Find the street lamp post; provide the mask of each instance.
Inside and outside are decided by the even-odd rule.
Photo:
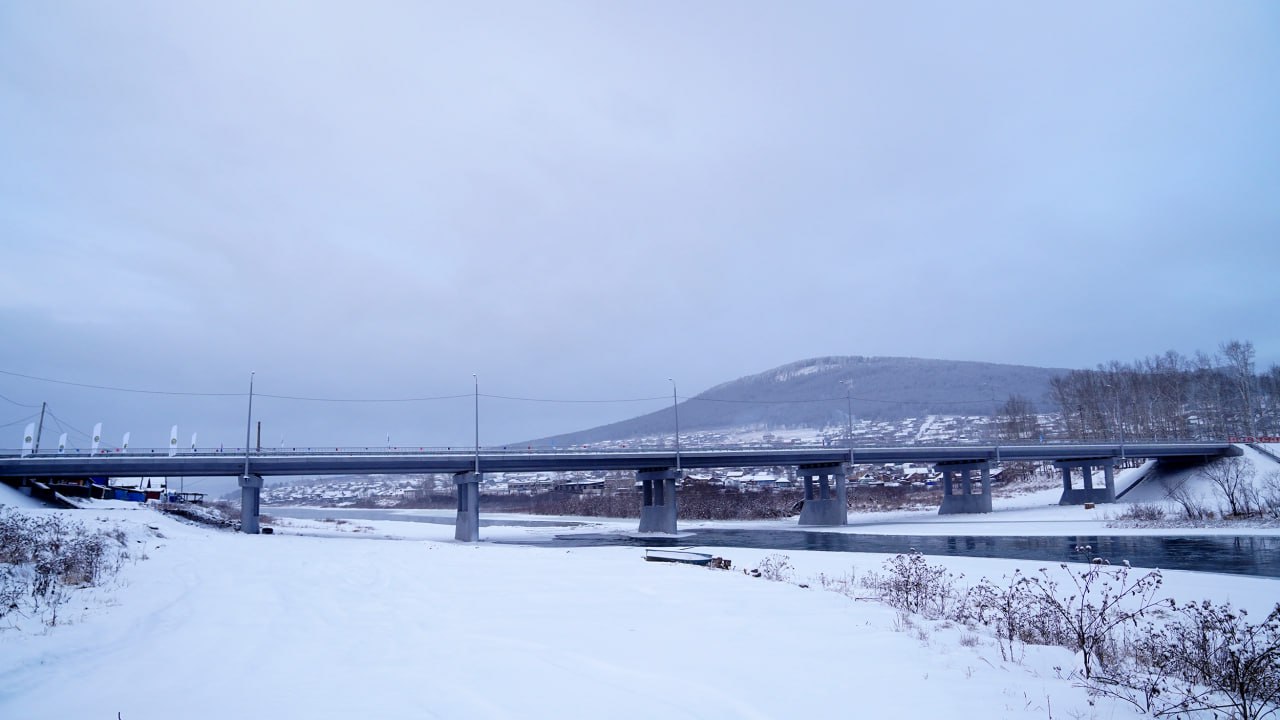
[[[248,401],[248,417],[246,425],[245,458],[243,475],[247,478],[249,474],[250,466],[250,445],[252,422],[253,383],[255,372],[251,370]]]
[[[260,530],[259,521],[260,491],[263,484],[261,476],[250,475],[251,434],[253,423],[252,415],[253,383],[255,373],[251,372],[250,379],[244,462],[243,472],[239,482],[241,493],[241,522],[240,531],[247,534],[258,534]]]
[[[982,384],[987,387],[989,396],[992,404],[991,409],[991,422],[988,423],[988,433],[994,449],[994,459],[996,463],[1000,463],[1000,433],[1001,431],[999,427],[992,427],[998,422],[998,414],[1000,411],[995,399],[995,388],[989,381]]]
[[[681,472],[680,441],[677,389],[676,382],[671,378],[667,379],[672,383],[673,391],[673,409],[675,425],[675,447],[676,473],[678,477]]]
[[[1125,438],[1124,419],[1122,413],[1123,406],[1122,405],[1119,391],[1117,390],[1115,394],[1116,400],[1116,420],[1119,434],[1120,452],[1121,461],[1125,459]]]
[[[852,449],[852,421],[851,398],[851,380],[840,380],[841,384],[845,385],[846,389],[847,414],[846,421],[846,444]]]
[[[474,389],[474,424],[475,422],[474,433],[475,446],[474,455],[474,471],[478,478],[480,470],[479,449],[479,416],[478,393],[478,376],[473,373]]]
[[[1115,411],[1115,420],[1118,433],[1120,449],[1120,459],[1125,460],[1125,447],[1124,426],[1122,414],[1122,407],[1119,389],[1110,383],[1104,383],[1104,386],[1113,392]]]

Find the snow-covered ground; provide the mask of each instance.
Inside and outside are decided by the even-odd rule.
[[[636,548],[560,548],[498,544],[499,540],[534,540],[566,529],[501,525],[483,528],[479,545],[454,543],[452,526],[380,520],[342,522],[279,520],[276,535],[246,536],[189,525],[144,508],[94,507],[86,511],[23,510],[67,513],[87,524],[127,528],[133,557],[113,583],[79,593],[55,629],[19,617],[0,633],[0,718],[175,718],[276,717],[305,718],[773,718],[839,715],[917,718],[1135,717],[1129,708],[1090,698],[1066,676],[1075,660],[1061,648],[1030,648],[1022,663],[1005,663],[987,632],[918,621],[909,626],[884,605],[821,589],[817,577],[859,577],[882,568],[886,555],[787,551],[797,583],[773,582],[741,574],[776,551],[703,548],[733,560],[733,572],[645,562]],[[983,534],[1138,533],[1104,527],[1119,506],[1090,510],[1055,505],[1059,489],[999,499],[992,515],[940,517],[929,512],[853,517],[848,532]],[[1280,580],[1173,571],[1165,573],[1164,594],[1179,600],[1228,600],[1261,616],[1280,596]],[[931,558],[971,580],[1036,569],[1041,563],[970,558]],[[589,521],[593,532],[634,530],[634,521]],[[0,487],[0,504],[14,504],[16,493]]]
[[[44,508],[45,504],[22,493],[6,486],[0,485],[0,505],[6,505],[12,507],[33,509],[40,508]]]

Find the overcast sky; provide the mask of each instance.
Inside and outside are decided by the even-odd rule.
[[[1164,352],[1215,351],[1223,339],[1253,340],[1261,368],[1280,360],[1276,276],[1280,262],[1280,6],[1274,2],[890,3],[615,2],[4,2],[0,17],[0,370],[79,383],[232,396],[182,397],[103,391],[0,375],[0,425],[21,420],[46,399],[60,423],[85,432],[101,420],[108,443],[130,429],[135,447],[166,446],[170,424],[208,444],[242,444],[249,371],[259,393],[330,398],[468,397],[408,403],[328,403],[259,398],[264,444],[469,444],[474,372],[484,394],[553,399],[670,398],[673,377],[682,396],[790,361],[820,355],[898,355],[1080,368]],[[566,404],[481,399],[482,443],[503,443],[568,431],[664,407],[665,402]],[[16,446],[23,422],[0,429]]]

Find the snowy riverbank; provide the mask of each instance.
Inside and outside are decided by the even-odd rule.
[[[545,542],[560,533],[634,533],[636,520],[486,515],[480,544],[454,543],[451,511],[392,511],[361,520],[356,510],[324,512],[337,520],[274,518],[272,535],[248,536],[193,525],[129,503],[96,503],[82,511],[47,510],[4,488],[0,501],[35,515],[51,513],[128,535],[130,559],[113,582],[76,592],[52,629],[35,618],[9,614],[0,631],[0,718],[117,717],[126,720],[181,717],[440,718],[775,718],[840,714],[921,718],[1134,717],[1131,708],[1089,698],[1069,675],[1077,661],[1062,648],[1031,647],[1020,663],[1005,662],[988,630],[905,619],[880,602],[823,589],[822,578],[854,581],[881,570],[888,555],[858,552],[786,551],[790,582],[775,582],[741,573],[783,553],[774,550],[698,547],[734,562],[730,572],[642,561],[643,550],[630,547],[556,548]],[[1091,509],[1056,505],[1059,487],[998,499],[990,515],[939,516],[932,510],[850,516],[850,525],[821,532],[929,535],[1157,535],[1170,530],[1112,526],[1128,502]],[[1162,595],[1180,600],[1230,602],[1261,618],[1280,597],[1280,579],[1165,570]],[[1053,563],[939,556],[929,558],[971,583]],[[754,522],[681,522],[682,530],[749,527],[797,531],[792,520]],[[1243,523],[1224,528],[1177,528],[1176,534],[1277,535],[1280,530]],[[443,522],[405,522],[424,515]],[[1144,490],[1156,502],[1159,487]]]
[[[144,509],[105,508],[74,513],[84,522],[124,526],[135,540],[131,561],[111,585],[81,592],[55,629],[34,626],[0,631],[0,716],[19,718],[116,717],[126,720],[181,717],[417,718],[734,717],[776,718],[837,713],[926,718],[1049,717],[1130,717],[1129,709],[1105,704],[1092,708],[1084,691],[1063,677],[1074,661],[1060,648],[1031,648],[1022,664],[1007,664],[985,632],[920,622],[908,629],[887,606],[819,589],[749,577],[736,570],[756,566],[775,551],[707,548],[734,561],[733,572],[643,562],[637,548],[561,549],[452,542],[450,525],[381,521],[285,521],[273,536],[246,536],[189,525]],[[1280,596],[1280,581],[1199,573],[1166,572],[1165,593],[1180,600],[1212,598],[1263,612]],[[880,571],[885,556],[859,553],[787,552],[797,582]],[[1035,569],[1023,561],[933,558],[969,579]],[[564,529],[494,526],[482,533],[485,540],[531,539]],[[1051,511],[1034,508],[1003,513],[1023,533],[1050,519],[1014,521],[1019,514]],[[1054,508],[1052,512],[1081,515],[1080,508]]]

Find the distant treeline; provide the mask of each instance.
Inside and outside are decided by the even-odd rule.
[[[1197,439],[1216,440],[1242,436],[1276,435],[1280,428],[1280,366],[1274,365],[1261,374],[1255,367],[1255,351],[1251,342],[1234,340],[1222,343],[1214,355],[1199,352],[1190,358],[1173,351],[1129,363],[1112,362],[1095,370],[1072,370],[1050,380],[1050,396],[1061,418],[1063,436],[1078,439],[1116,439],[1122,436],[1135,440]],[[1001,426],[1006,435],[1025,436],[1025,400],[1011,397],[1002,410]]]
[[[797,513],[804,494],[797,490],[783,490],[768,492],[755,492],[701,485],[687,485],[679,490],[678,518],[691,520],[772,519],[788,517]],[[602,494],[583,494],[561,491],[548,491],[531,494],[481,494],[480,506],[484,512],[500,512],[589,517],[638,518],[642,500],[637,492],[613,492]],[[433,493],[422,497],[402,500],[396,508],[450,508],[458,505],[455,496],[449,493]],[[372,507],[378,507],[372,497],[362,504]]]

